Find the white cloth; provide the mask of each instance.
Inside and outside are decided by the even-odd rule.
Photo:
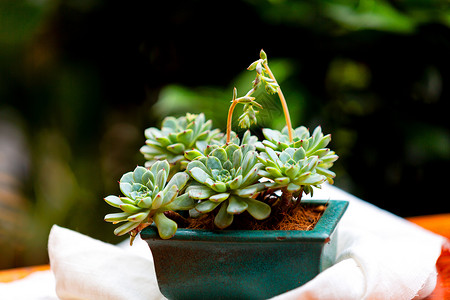
[[[350,205],[339,225],[338,248],[338,256],[335,264],[304,285],[298,288],[273,298],[277,300],[302,299],[421,299],[430,294],[436,285],[436,261],[440,254],[443,238],[359,199],[333,186],[325,185],[322,190],[316,190],[314,199],[323,199],[348,200]],[[119,247],[110,245],[55,225],[49,234],[49,256],[55,279],[49,280],[49,289],[56,283],[56,293],[60,299],[164,299],[158,289],[151,254],[145,242],[137,238],[132,248],[123,242]],[[0,294],[3,299],[56,299],[51,295],[47,298],[3,298],[4,293],[0,284]],[[21,290],[17,288],[15,296],[20,295]],[[15,284],[20,286],[20,280]]]
[[[349,206],[339,225],[338,248],[338,256],[335,264],[304,285],[287,293],[273,298],[277,300],[302,299],[403,299],[421,299],[429,295],[435,288],[437,276],[435,265],[440,254],[444,238],[427,231],[416,225],[359,199],[337,188],[330,186],[325,186],[322,190],[315,190],[314,198],[321,199],[346,200],[350,202]]]

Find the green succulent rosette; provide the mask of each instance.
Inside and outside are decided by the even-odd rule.
[[[334,173],[318,166],[330,163],[327,161],[324,162],[319,156],[308,156],[306,152],[302,147],[298,148],[289,148],[277,153],[273,149],[266,147],[264,152],[260,153],[258,157],[259,161],[264,165],[264,169],[259,171],[259,176],[271,179],[271,182],[266,183],[266,187],[275,188],[284,188],[291,193],[305,192],[306,194],[313,193],[313,187],[320,187],[320,185],[334,176]]]
[[[177,118],[169,116],[164,119],[162,123],[161,129],[152,127],[145,130],[146,144],[140,150],[147,161],[145,165],[149,167],[159,160],[167,160],[172,167],[173,171],[184,169],[188,162],[185,158],[184,154],[186,150],[197,149],[203,152],[207,145],[222,137],[218,129],[211,130],[212,124],[211,120],[205,121],[205,117],[203,113],[197,114],[187,114],[184,116]]]
[[[338,158],[335,152],[326,147],[331,140],[331,134],[325,135],[323,134],[320,126],[316,127],[311,136],[307,127],[301,126],[294,130],[293,141],[290,143],[287,128],[285,126],[282,131],[275,130],[266,128],[262,130],[266,140],[256,143],[257,149],[263,152],[267,152],[267,149],[271,149],[278,153],[289,148],[297,149],[302,148],[305,153],[306,158],[317,156],[318,160],[315,170],[318,174],[325,176],[330,183],[332,183],[335,176],[335,173],[329,170]],[[289,154],[293,151],[289,150]]]
[[[154,163],[150,169],[138,166],[133,172],[129,172],[123,175],[119,183],[120,189],[124,196],[120,197],[111,195],[105,198],[105,201],[112,206],[121,209],[123,212],[107,214],[104,221],[115,223],[124,223],[114,230],[114,234],[119,235],[123,235],[132,231],[142,224],[147,224],[154,221],[158,229],[159,234],[161,238],[166,239],[171,238],[175,233],[177,229],[177,223],[166,217],[164,212],[168,211],[187,210],[192,209],[194,205],[193,200],[189,198],[187,194],[179,196],[179,192],[183,189],[189,179],[188,173],[182,172],[174,174],[172,178],[167,182],[170,170],[169,162],[165,161],[159,161]]]
[[[197,156],[187,165],[187,172],[195,181],[186,189],[186,193],[192,198],[197,200],[195,210],[201,213],[208,213],[218,208],[214,223],[217,227],[222,229],[231,225],[234,219],[234,215],[240,214],[246,211],[254,218],[260,220],[267,218],[270,214],[271,210],[270,206],[260,201],[253,199],[252,196],[264,189],[265,185],[259,182],[259,177],[258,173],[263,166],[258,160],[254,145],[248,144],[241,146],[234,144],[229,144],[222,147],[209,147],[210,151],[205,152],[207,156],[201,155]]]

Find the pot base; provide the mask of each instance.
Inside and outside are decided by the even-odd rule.
[[[141,236],[149,245],[153,255],[158,282],[161,291],[168,299],[266,299],[291,290],[309,281],[334,262],[336,255],[336,227],[349,202],[343,201],[325,201],[313,200],[306,203],[329,206],[312,231],[282,231],[218,230],[214,231],[185,229],[179,229],[173,239],[163,240],[158,237],[157,228],[150,226],[141,231]]]

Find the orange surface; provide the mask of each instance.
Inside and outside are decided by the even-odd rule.
[[[436,289],[434,291],[426,300],[435,300],[450,299],[450,241],[448,241],[443,247],[441,255],[437,261],[437,265],[438,277]],[[450,239],[450,214],[440,214],[438,215],[424,216],[408,218],[408,220],[424,228]]]
[[[442,254],[437,262],[438,278],[436,289],[430,296],[425,299],[430,300],[435,300],[450,299],[450,240],[443,246]],[[441,235],[450,239],[450,218],[450,214],[439,214],[441,215],[436,215],[416,217],[408,218],[408,220],[424,228]],[[32,273],[38,271],[50,270],[50,265],[40,265],[42,266],[37,266],[13,269],[0,271],[0,282],[8,282],[23,278]]]
[[[25,277],[34,272],[41,271],[50,270],[50,266],[48,265],[41,265],[39,266],[34,266],[26,267],[0,271],[0,282],[8,282],[20,279]]]

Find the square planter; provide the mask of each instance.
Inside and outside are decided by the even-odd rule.
[[[163,295],[170,299],[267,299],[300,286],[312,279],[320,272],[333,264],[336,258],[337,234],[337,226],[348,205],[346,201],[309,200],[301,203],[313,205],[327,205],[326,210],[312,231],[298,231],[208,230],[178,229],[174,237],[168,240],[160,240],[156,227],[150,226],[141,231],[141,238],[148,243],[153,255],[158,284]]]

